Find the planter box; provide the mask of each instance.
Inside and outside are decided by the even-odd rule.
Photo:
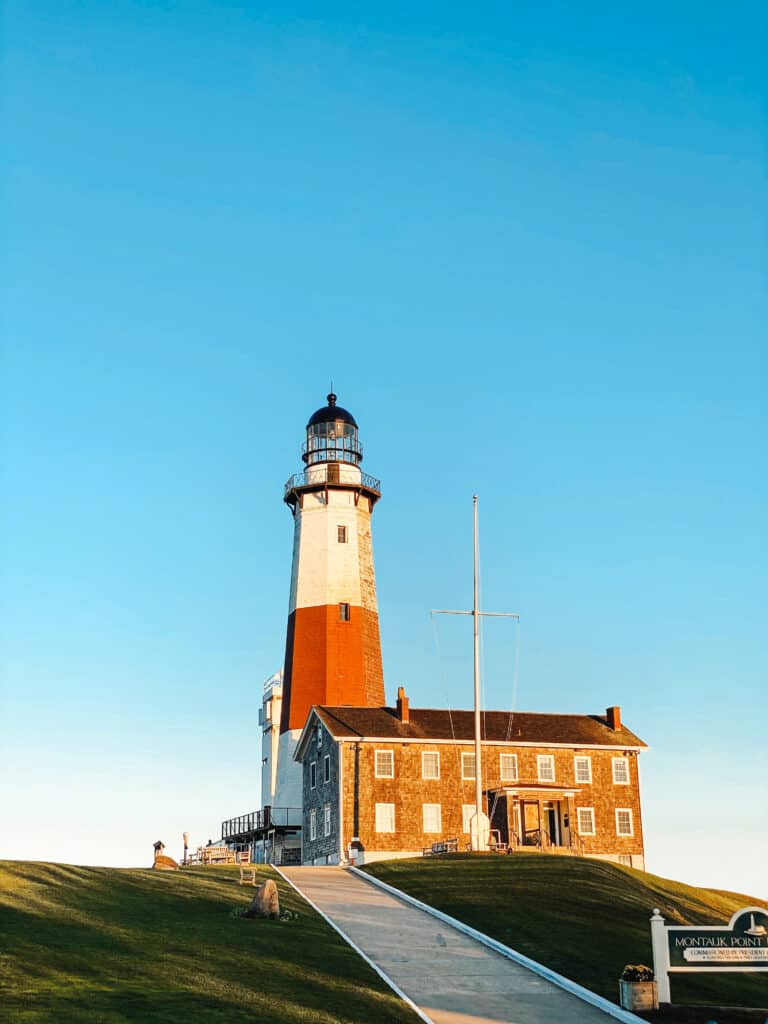
[[[622,1008],[633,1011],[642,1010],[654,1010],[659,1008],[657,985],[656,981],[632,982],[620,980],[619,984],[620,996],[620,1004]]]

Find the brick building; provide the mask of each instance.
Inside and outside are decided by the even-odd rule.
[[[309,715],[294,755],[302,767],[303,791],[303,863],[336,863],[351,856],[359,863],[381,859],[417,855],[436,841],[458,838],[460,850],[469,843],[469,823],[474,810],[475,761],[472,712],[412,708],[401,689],[396,708],[315,706]],[[485,712],[481,763],[484,809],[491,821],[492,840],[513,849],[534,849],[596,856],[643,869],[644,853],[637,756],[647,746],[621,722],[619,707],[612,707],[603,716]]]

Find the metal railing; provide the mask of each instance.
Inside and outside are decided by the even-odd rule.
[[[270,691],[275,686],[282,686],[283,680],[283,673],[282,670],[273,674],[264,681],[263,690],[265,693]]]
[[[546,852],[559,853],[570,853],[576,855],[584,855],[584,842],[580,837],[572,836],[566,841],[555,842],[547,830],[543,829],[527,830],[523,835],[519,836],[516,832],[510,833],[509,849],[526,849],[535,848]]]
[[[272,827],[301,827],[302,821],[302,808],[285,808],[268,806],[262,810],[251,812],[247,814],[223,821],[221,828],[221,837],[222,841]]]
[[[331,481],[317,478],[316,470],[306,470],[291,476],[286,482],[284,492],[287,497],[294,490],[311,486],[322,487],[326,485],[351,487],[360,486],[377,494],[381,494],[381,480],[361,471],[360,483],[356,480],[346,480],[342,479]]]

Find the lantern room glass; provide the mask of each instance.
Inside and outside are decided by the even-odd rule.
[[[358,465],[363,459],[362,448],[358,439],[358,428],[342,419],[334,419],[307,426],[307,442],[303,447],[303,460],[309,465],[327,462],[342,462]]]

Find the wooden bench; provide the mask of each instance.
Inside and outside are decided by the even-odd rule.
[[[422,850],[422,856],[433,856],[458,852],[459,842],[458,838],[444,840],[435,842],[429,847],[424,847]]]
[[[255,887],[257,883],[256,879],[257,871],[256,866],[248,866],[241,863],[240,866],[240,885],[249,884]]]
[[[219,864],[231,864],[235,862],[234,852],[222,845],[198,847],[199,863],[206,865]]]

